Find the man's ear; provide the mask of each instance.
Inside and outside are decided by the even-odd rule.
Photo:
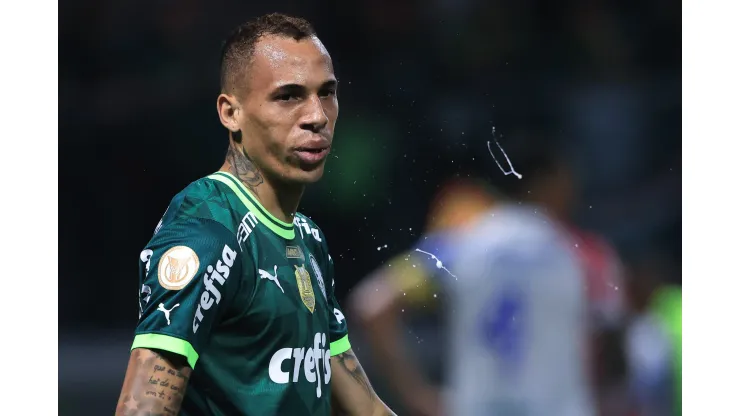
[[[217,109],[221,123],[226,128],[232,133],[240,131],[238,117],[241,107],[236,97],[232,95],[221,93],[217,99]]]

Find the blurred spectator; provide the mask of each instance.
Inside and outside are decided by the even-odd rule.
[[[681,288],[669,283],[670,267],[660,255],[651,252],[651,257],[636,262],[628,282],[630,303],[632,314],[626,337],[626,346],[630,378],[630,391],[637,413],[641,416],[672,416],[681,415],[682,332]]]

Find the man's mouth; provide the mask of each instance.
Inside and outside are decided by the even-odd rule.
[[[294,152],[298,158],[303,164],[310,165],[318,164],[325,159],[329,152],[329,146],[304,146],[302,147],[297,147]]]
[[[306,152],[311,153],[318,154],[322,152],[327,149],[329,148],[325,147],[317,148],[304,147],[300,147],[296,149],[296,151],[301,152]]]

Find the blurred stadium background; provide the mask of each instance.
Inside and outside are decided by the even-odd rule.
[[[308,191],[300,208],[323,228],[336,263],[337,291],[341,302],[365,274],[411,245],[422,234],[431,201],[443,182],[457,176],[503,177],[485,147],[494,126],[501,145],[516,154],[542,142],[563,152],[575,175],[572,222],[610,241],[625,266],[626,281],[681,285],[681,2],[658,0],[636,2],[576,1],[383,0],[350,2],[333,1],[71,0],[59,10],[60,177],[59,408],[62,415],[111,414],[119,393],[137,314],[137,259],[172,196],[191,181],[219,168],[228,142],[215,112],[220,44],[230,29],[252,16],[274,11],[303,16],[313,23],[332,56],[340,84],[340,112],[333,150],[324,179]],[[429,341],[420,358],[432,374],[441,359]],[[393,403],[393,396],[363,356],[363,361],[379,391]],[[354,349],[363,355],[362,334],[349,323]],[[616,367],[630,367],[614,357],[621,354],[604,352],[603,360]],[[609,341],[603,351],[624,350],[622,338]],[[435,331],[415,334],[433,341]]]

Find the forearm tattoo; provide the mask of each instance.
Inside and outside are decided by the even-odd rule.
[[[349,350],[332,358],[333,359],[337,359],[342,369],[348,373],[357,384],[361,386],[363,390],[370,398],[375,399],[375,394],[365,373],[359,361],[350,349]]]
[[[116,411],[117,416],[165,416],[178,415],[188,381],[192,370],[186,364],[176,365],[156,351],[141,349],[134,349],[131,354],[126,377]],[[178,356],[175,361],[180,361]]]
[[[261,173],[243,149],[237,149],[232,143],[229,148],[226,158],[230,166],[230,173],[231,173],[242,181],[250,190],[254,192],[256,187],[263,183],[263,178]]]

